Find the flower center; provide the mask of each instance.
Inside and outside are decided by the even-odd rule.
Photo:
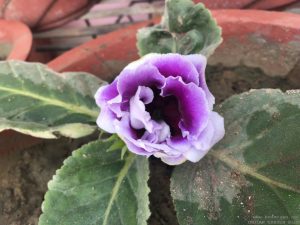
[[[152,89],[154,94],[154,98],[152,102],[146,105],[146,109],[150,114],[152,119],[156,121],[164,121],[169,125],[172,137],[173,136],[181,136],[181,131],[178,125],[181,119],[181,114],[179,109],[179,105],[178,101],[175,96],[171,96],[163,97],[159,95],[160,91],[157,89]]]

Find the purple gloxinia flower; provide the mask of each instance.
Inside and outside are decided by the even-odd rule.
[[[139,155],[149,156],[153,155],[160,158],[166,163],[172,165],[180,164],[187,160],[194,162],[199,161],[208,151],[215,144],[224,137],[224,119],[217,113],[212,111],[215,100],[207,86],[205,78],[205,74],[206,58],[201,55],[189,55],[185,56],[177,54],[150,54],[130,64],[129,64],[111,84],[99,88],[95,96],[96,102],[101,109],[97,122],[98,126],[109,133],[117,133],[126,144],[130,151]]]

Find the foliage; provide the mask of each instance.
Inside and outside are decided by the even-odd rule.
[[[229,224],[242,225],[251,223],[255,224],[262,223],[269,224],[275,221],[278,225],[288,223],[295,224],[299,221],[296,217],[300,214],[299,204],[300,200],[299,174],[300,156],[299,152],[300,146],[300,128],[299,124],[300,116],[300,93],[291,91],[285,94],[278,90],[264,89],[266,90],[255,90],[231,97],[219,107],[219,111],[225,118],[226,135],[224,139],[211,151],[209,155],[195,165],[188,163],[176,167],[172,177],[172,185],[171,190],[176,208],[179,221],[181,225],[192,224],[210,225],[215,224]]]
[[[126,154],[122,161],[119,151],[106,151],[113,143],[113,141],[102,141],[98,141],[92,142],[73,152],[72,156],[65,160],[63,167],[59,170],[48,185],[49,190],[45,197],[45,201],[42,207],[43,213],[40,218],[39,225],[51,225],[55,224],[66,225],[100,224],[107,225],[114,224],[135,225],[145,225],[150,213],[148,206],[149,202],[148,197],[149,189],[147,185],[147,181],[149,176],[149,170],[146,158],[136,157],[131,154]]]
[[[11,129],[34,136],[42,138],[56,138],[59,136],[64,136],[74,138],[85,136],[94,132],[96,128],[95,121],[99,112],[94,102],[93,96],[98,87],[105,83],[93,76],[85,73],[67,73],[59,74],[38,63],[29,63],[18,61],[2,61],[0,65],[0,131]]]
[[[221,29],[217,24],[215,20],[211,15],[210,11],[206,9],[204,5],[201,3],[195,5],[191,0],[167,0],[166,3],[165,12],[161,24],[151,27],[140,29],[137,35],[137,46],[139,50],[139,54],[142,56],[152,52],[161,53],[178,53],[186,55],[191,54],[200,53],[206,56],[210,56],[218,45],[222,42],[221,33]]]

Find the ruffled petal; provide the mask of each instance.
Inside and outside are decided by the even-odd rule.
[[[196,84],[197,85],[199,85],[199,76],[197,71],[193,64],[183,56],[179,54],[169,53],[171,54],[163,54],[165,55],[158,54],[154,54],[146,55],[148,56],[143,59],[146,63],[149,63],[153,65],[158,68],[159,71],[163,76],[168,77],[170,76],[175,77],[180,76],[185,83],[189,83],[192,82]]]
[[[178,151],[183,152],[181,153],[189,151],[193,146],[192,145],[190,141],[188,141],[186,137],[172,137],[168,139],[167,140],[167,144],[172,148],[176,149]]]
[[[224,137],[225,133],[224,122],[224,118],[217,113],[215,112],[211,112],[210,115],[209,122],[207,128],[203,131],[199,137],[199,142],[200,140],[203,144],[204,143],[206,144],[202,147],[207,150],[211,149],[212,147]]]
[[[148,103],[152,101],[154,96],[153,92],[150,88],[141,86],[139,86],[137,90],[135,95],[130,99],[130,120],[131,126],[135,129],[141,129],[145,128],[147,131],[152,132],[153,128],[153,124],[152,123],[150,114],[146,111],[145,103],[142,101],[143,99]]]
[[[224,119],[219,114],[215,112],[211,112],[208,124],[196,141],[191,141],[191,142],[193,146],[190,150],[183,153],[183,154],[189,161],[196,162],[203,158],[212,147],[223,138],[225,133],[224,124]]]
[[[207,151],[203,151],[198,149],[190,149],[190,150],[184,153],[183,154],[186,159],[190,161],[195,163],[196,162],[197,162],[207,154]]]
[[[213,106],[215,102],[215,99],[211,92],[209,90],[207,86],[205,75],[205,70],[207,62],[207,61],[206,57],[200,54],[194,54],[190,55],[185,55],[184,57],[192,63],[196,69],[199,75],[199,85],[204,91],[205,92],[208,103],[211,110],[213,109]]]
[[[145,140],[151,143],[161,143],[163,142],[171,136],[170,128],[164,121],[158,122],[152,121],[153,127],[153,131],[150,133],[147,129],[144,134],[141,138],[143,140]]]
[[[122,117],[123,113],[125,113],[121,110],[121,106],[122,98],[120,95],[117,95],[116,97],[106,102],[106,105],[104,104],[103,103],[104,107],[107,107],[119,117],[119,118]]]
[[[169,151],[173,150],[171,149],[165,144],[158,144],[150,143],[149,141],[145,140],[139,139],[136,132],[130,125],[129,115],[125,115],[120,121],[116,120],[114,123],[116,130],[116,132],[119,136],[126,144],[129,150],[134,153],[140,155],[148,156],[152,155],[156,152],[160,151]]]
[[[151,152],[146,152],[142,145],[138,144],[137,138],[138,139],[136,132],[131,128],[130,123],[129,116],[128,114],[124,116],[123,117],[120,121],[118,120],[115,121],[114,124],[116,131],[116,132],[120,138],[124,141],[128,149],[132,152],[139,155],[149,156],[152,155]]]
[[[116,131],[114,125],[114,121],[116,120],[116,116],[111,110],[106,107],[102,108],[100,113],[98,117],[96,122],[99,127],[100,128],[109,133],[115,133]]]
[[[136,67],[130,66],[125,68],[121,73],[118,78],[118,82],[117,87],[119,92],[122,97],[122,102],[124,103],[129,102],[130,98],[135,94],[139,86],[152,87],[154,87],[161,88],[164,83],[164,77],[159,73],[158,69],[151,65],[147,64],[143,65],[141,65]]]
[[[169,165],[175,165],[173,166],[181,164],[186,161],[186,158],[182,155],[179,156],[175,157],[170,156],[162,157],[161,156],[161,160],[165,163]]]
[[[100,87],[97,91],[95,95],[95,99],[98,106],[101,107],[108,101],[114,98],[118,95],[117,84],[117,79],[115,79],[111,84]]]
[[[181,77],[167,77],[165,85],[162,89],[162,96],[167,96],[172,95],[176,97],[179,103],[179,110],[181,113],[182,118],[179,124],[180,129],[181,127],[182,134],[184,137],[190,135],[194,136],[198,136],[203,129],[207,126],[209,113],[209,109],[205,94],[203,90],[199,87],[193,83],[186,84],[182,81]]]

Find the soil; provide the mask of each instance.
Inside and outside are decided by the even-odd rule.
[[[0,157],[0,225],[34,225],[38,224],[38,218],[41,212],[41,205],[47,186],[47,182],[51,179],[55,172],[62,164],[63,160],[71,154],[72,150],[79,147],[87,140],[78,140],[63,139],[59,140],[47,140],[31,148],[20,151],[17,151]]]
[[[87,140],[79,140],[75,141],[66,139],[52,141],[44,141],[43,143],[27,149],[13,152],[0,158],[0,225],[37,225],[39,216],[41,212],[40,208],[47,187],[47,183],[51,178],[55,172],[62,164],[63,160],[71,154],[72,150],[77,148]],[[207,68],[207,81],[211,91],[215,95],[217,103],[224,101],[228,96],[246,91],[252,88],[279,88],[283,90],[298,88],[288,83],[287,79],[277,78],[272,78],[265,76],[259,69],[251,69],[243,67],[231,69],[219,66]],[[152,214],[148,221],[148,225],[178,225],[175,212],[170,195],[169,188],[170,183],[169,180],[173,168],[162,163],[159,159],[151,158],[150,161],[151,177],[149,181],[150,189],[156,191],[150,192],[150,207]]]

